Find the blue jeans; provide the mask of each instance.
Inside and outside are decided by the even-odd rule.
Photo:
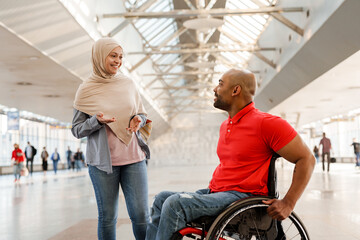
[[[360,166],[360,160],[359,162],[360,158],[360,152],[356,153],[355,152],[356,160],[356,166]]]
[[[53,168],[55,175],[57,173],[57,169],[58,161],[60,160],[53,160]]]
[[[228,205],[237,200],[250,196],[250,194],[242,193],[234,191],[221,192],[213,193],[209,193],[209,189],[203,189],[193,193],[182,193],[165,191],[158,194],[155,198],[151,212],[152,221],[148,226],[146,236],[146,240],[169,240],[175,232],[185,227],[186,223],[196,219],[202,216],[215,216],[220,214]]]
[[[14,169],[13,167],[15,179],[20,179],[21,175],[20,176],[21,169],[22,169],[24,165],[23,166],[23,162],[19,162],[19,163],[15,165],[14,163]]]
[[[68,158],[67,160],[68,170],[72,169],[71,168],[71,158]]]
[[[75,162],[76,170],[79,171],[81,170],[82,161],[80,160],[75,160]]]
[[[133,232],[136,240],[144,240],[145,238],[147,225],[149,221],[148,190],[147,177],[147,171],[145,161],[142,161],[137,163],[121,166],[112,166],[113,173],[109,174],[93,166],[89,165],[89,174],[94,188],[98,209],[98,240],[116,240],[116,226],[118,213],[119,191],[119,185],[121,185],[125,199],[128,213],[132,223]]]

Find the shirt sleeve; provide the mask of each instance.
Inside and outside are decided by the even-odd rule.
[[[292,140],[294,139],[297,134],[295,130],[288,122],[281,118],[276,116],[270,115],[264,118],[262,123],[261,128],[263,139],[272,150],[276,152],[278,151],[285,146]]]
[[[72,128],[71,130],[74,136],[79,139],[85,137],[89,136],[89,135],[103,127],[103,124],[99,123],[97,119],[96,120],[96,115],[90,116],[78,110],[74,109],[74,114],[72,124]]]

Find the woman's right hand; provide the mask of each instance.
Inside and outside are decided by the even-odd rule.
[[[104,118],[104,116],[102,112],[100,112],[96,114],[96,117],[99,122],[103,124],[114,122],[117,120],[114,118],[115,117],[108,119],[110,118]]]

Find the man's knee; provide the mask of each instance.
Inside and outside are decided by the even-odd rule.
[[[167,199],[168,198],[173,195],[176,194],[175,192],[163,191],[161,192],[155,196],[154,202],[153,205],[154,206],[161,209],[163,204]]]
[[[163,204],[163,211],[166,211],[170,213],[172,212],[177,214],[177,215],[181,214],[184,210],[186,208],[192,204],[193,197],[194,196],[188,193],[177,193],[168,197]]]
[[[174,194],[166,198],[166,199],[163,203],[161,212],[161,216],[169,218],[174,219],[174,218],[180,210],[180,204],[179,199],[180,199],[178,194]]]

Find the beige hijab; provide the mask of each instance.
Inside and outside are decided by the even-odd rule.
[[[92,58],[93,72],[89,78],[80,85],[76,93],[74,104],[74,108],[91,116],[103,111],[105,119],[115,117],[116,121],[111,123],[107,124],[119,139],[127,145],[129,144],[132,138],[133,134],[125,129],[129,126],[130,118],[137,114],[146,114],[138,91],[133,81],[122,73],[118,73],[115,75],[111,75],[105,71],[105,59],[113,49],[120,46],[116,41],[110,38],[103,38],[94,43],[92,50]]]

